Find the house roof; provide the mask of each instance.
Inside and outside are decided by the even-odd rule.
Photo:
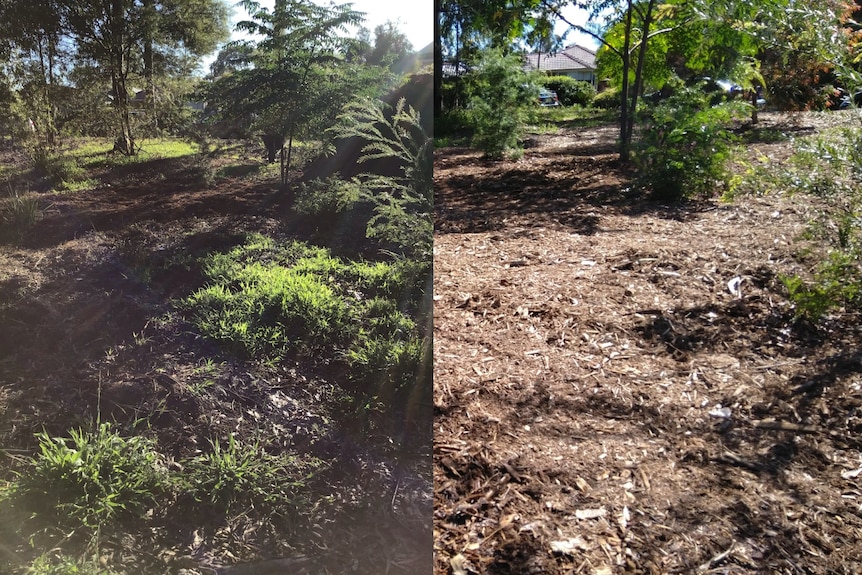
[[[572,45],[559,52],[555,53],[530,53],[525,56],[527,64],[530,68],[545,71],[582,70],[596,70],[596,52],[578,45]]]

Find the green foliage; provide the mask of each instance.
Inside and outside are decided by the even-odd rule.
[[[382,107],[367,100],[354,102],[345,106],[338,123],[331,129],[336,138],[358,137],[364,142],[359,163],[375,160],[387,160],[400,166],[400,174],[393,176],[365,173],[353,179],[352,184],[341,184],[342,195],[358,193],[359,199],[373,206],[373,213],[367,224],[367,236],[394,244],[400,252],[408,257],[424,261],[430,259],[433,233],[432,211],[433,205],[433,141],[424,131],[418,113],[401,99],[389,118]]]
[[[422,350],[421,341],[415,337],[416,327],[414,322],[398,310],[394,301],[381,298],[374,298],[362,303],[358,316],[361,322],[358,333],[346,354],[348,364],[351,368],[351,377],[360,381],[372,381],[377,387],[397,388],[409,383],[410,379],[415,377],[421,360]]]
[[[116,571],[101,566],[97,558],[87,559],[79,559],[67,556],[57,551],[40,555],[29,564],[24,571],[24,575],[117,575]]]
[[[355,181],[346,181],[334,176],[321,180],[317,179],[309,182],[304,182],[299,185],[296,194],[294,209],[298,213],[309,216],[324,216],[337,214],[351,209],[360,200],[360,185]]]
[[[542,85],[548,89],[556,92],[561,104],[565,106],[570,106],[574,105],[587,106],[591,104],[596,95],[596,89],[591,83],[577,80],[567,76],[550,76],[541,80]]]
[[[35,194],[22,193],[16,189],[9,187],[9,196],[0,203],[0,220],[4,225],[12,228],[21,230],[29,227],[36,223],[42,214],[42,208],[38,199]]]
[[[302,459],[291,455],[271,455],[258,443],[247,445],[240,444],[231,434],[226,445],[217,440],[211,442],[211,450],[192,459],[186,466],[188,474],[185,480],[190,491],[197,501],[206,503],[221,510],[231,511],[254,507],[260,513],[283,512],[303,502],[303,492],[307,484],[321,467],[321,461],[311,458]]]
[[[745,117],[749,109],[746,104],[732,102],[709,107],[706,95],[696,88],[680,90],[652,110],[634,158],[638,169],[637,185],[657,200],[673,201],[700,195],[712,195],[728,180],[727,164],[732,152],[733,137],[728,129],[734,121]]]
[[[79,165],[75,158],[61,155],[55,155],[46,151],[40,147],[34,153],[34,168],[36,172],[41,174],[56,191],[71,191],[93,186],[94,182],[88,178],[87,171]]]
[[[72,430],[69,437],[51,437],[44,432],[37,434],[39,452],[29,467],[20,474],[13,489],[14,494],[35,514],[45,519],[73,529],[81,527],[94,531],[124,515],[140,516],[155,503],[157,495],[167,486],[167,476],[152,442],[142,437],[123,438],[106,423],[101,423],[92,430]]]
[[[605,110],[617,110],[621,107],[622,98],[621,91],[617,88],[608,88],[599,93],[593,98],[592,103],[593,107]]]
[[[530,75],[524,71],[519,57],[515,55],[505,56],[498,50],[486,50],[471,73],[470,105],[474,131],[472,145],[484,151],[487,157],[501,158],[521,147],[520,140],[524,133],[527,121],[536,106],[537,91]]]
[[[297,242],[280,244],[264,236],[252,235],[246,243],[225,254],[215,254],[205,263],[204,271],[212,283],[181,303],[190,312],[192,320],[207,336],[221,341],[242,354],[278,358],[300,351],[317,358],[338,358],[351,368],[351,378],[366,385],[370,394],[380,385],[406,385],[418,367],[420,329],[408,316],[417,312],[420,300],[427,289],[429,263],[401,259],[394,262],[345,262],[332,256],[325,250]]]
[[[266,266],[256,263],[242,268],[232,280],[235,289],[218,284],[203,289],[190,297],[187,303],[197,310],[195,320],[210,337],[231,344],[234,349],[249,355],[261,354],[280,355],[297,350],[309,350],[320,344],[329,343],[346,329],[347,309],[345,304],[324,281],[312,275],[279,266]]]
[[[293,138],[316,138],[330,126],[344,104],[354,98],[376,92],[385,86],[389,74],[381,67],[361,65],[343,58],[338,52],[346,46],[347,40],[343,35],[347,27],[361,23],[363,16],[348,4],[323,6],[304,0],[281,0],[271,11],[253,1],[245,0],[241,3],[252,19],[238,23],[237,28],[260,38],[252,50],[248,50],[249,66],[217,78],[206,91],[206,98],[218,111],[214,120],[248,119],[255,129],[287,143],[287,161],[291,156]],[[286,182],[286,170],[290,168],[289,160],[282,171],[282,183]]]
[[[784,276],[780,279],[787,290],[789,298],[794,304],[797,317],[816,322],[829,310],[841,306],[858,309],[862,306],[862,270],[860,266],[862,251],[857,244],[852,250],[831,252],[826,261],[818,266],[811,281],[806,282],[798,276]],[[857,225],[856,233],[860,232]]]
[[[815,322],[830,310],[838,307],[857,310],[862,309],[862,142],[862,129],[844,128],[825,132],[817,136],[801,138],[794,142],[795,153],[778,165],[769,163],[767,158],[759,158],[754,166],[749,166],[736,177],[732,190],[736,194],[744,193],[753,194],[779,193],[788,194],[805,193],[819,198],[817,213],[808,226],[804,239],[825,243],[829,251],[827,256],[815,266],[810,278],[795,275],[782,277],[782,281],[795,308],[798,317]]]

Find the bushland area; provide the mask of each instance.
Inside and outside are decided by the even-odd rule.
[[[21,574],[220,573],[408,573],[431,569],[431,119],[426,85],[431,85],[407,39],[390,23],[371,32],[360,28],[364,18],[349,6],[285,0],[272,8],[244,2],[248,18],[236,25],[255,39],[227,42],[227,6],[216,0],[165,2],[0,4],[0,109],[0,495],[0,572]],[[206,78],[194,73],[201,56],[222,46]]]

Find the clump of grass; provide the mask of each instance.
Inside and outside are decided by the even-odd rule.
[[[167,475],[152,441],[139,436],[126,438],[121,436],[107,423],[102,423],[91,430],[73,429],[68,437],[51,437],[46,433],[38,433],[39,451],[29,467],[20,473],[12,489],[15,500],[22,502],[33,513],[51,523],[77,529],[81,527],[93,531],[124,515],[142,515],[155,501],[161,491],[167,487]]]
[[[307,349],[312,346],[330,341],[346,329],[347,311],[344,301],[337,296],[330,287],[312,275],[280,266],[266,266],[256,263],[242,268],[234,280],[240,288],[235,290],[223,285],[213,285],[193,294],[187,302],[198,310],[197,319],[201,328],[213,338],[234,344],[235,348],[249,354],[282,354],[295,350]]]
[[[18,190],[10,187],[8,197],[0,203],[0,220],[4,225],[20,230],[31,226],[36,223],[42,214],[42,209],[39,201],[34,194],[22,193]]]
[[[70,557],[58,552],[51,552],[40,555],[29,564],[24,572],[27,575],[117,575],[116,571],[103,567],[96,558],[89,559],[85,558],[81,559]]]
[[[297,505],[302,501],[309,482],[322,467],[322,461],[312,458],[302,459],[292,455],[270,455],[257,443],[244,445],[230,436],[226,444],[218,440],[212,441],[210,451],[194,458],[186,465],[188,488],[196,500],[223,510],[234,510],[240,508],[254,507],[260,512],[281,512]]]
[[[421,359],[422,349],[421,341],[416,336],[417,331],[415,322],[398,310],[394,301],[381,298],[375,298],[362,303],[356,317],[360,323],[358,331],[346,353],[346,360],[351,369],[351,377],[358,381],[371,382],[376,389],[394,389],[400,387],[415,374]]]
[[[212,283],[181,302],[204,335],[223,342],[235,352],[278,360],[296,352],[327,360],[337,358],[351,370],[351,377],[372,393],[382,386],[389,388],[407,384],[418,367],[422,353],[421,330],[409,316],[417,313],[427,285],[429,264],[402,259],[391,262],[346,262],[330,255],[328,251],[299,242],[280,244],[265,236],[251,235],[245,244],[223,254],[213,254],[204,264],[204,271]]]

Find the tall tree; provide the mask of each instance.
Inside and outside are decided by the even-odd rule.
[[[31,2],[16,2],[8,0],[0,3],[0,21],[4,22],[3,37],[8,57],[15,53],[20,60],[19,79],[26,92],[26,103],[46,144],[53,145],[57,131],[56,124],[56,87],[68,61],[69,51],[63,42],[63,23],[59,0],[35,0]]]
[[[76,40],[78,58],[100,65],[110,79],[112,102],[118,124],[117,150],[125,154],[134,154],[136,149],[130,114],[128,81],[131,74],[142,72],[152,81],[158,54],[164,59],[178,52],[198,56],[211,52],[219,42],[227,37],[227,9],[221,0],[146,0],[140,3],[133,0],[105,0],[101,2],[77,2],[73,0],[57,0],[61,5],[65,32]]]
[[[380,75],[370,71],[369,67],[349,62],[344,56],[348,27],[361,23],[363,15],[348,4],[325,7],[313,3],[309,0],[276,0],[274,8],[270,11],[254,0],[243,0],[241,4],[252,18],[238,23],[237,28],[259,38],[251,54],[252,67],[215,80],[209,92],[209,99],[218,106],[221,117],[255,117],[255,126],[262,131],[270,163],[280,155],[282,182],[286,184],[294,138],[320,133],[333,122],[340,109],[358,90],[379,84]]]

